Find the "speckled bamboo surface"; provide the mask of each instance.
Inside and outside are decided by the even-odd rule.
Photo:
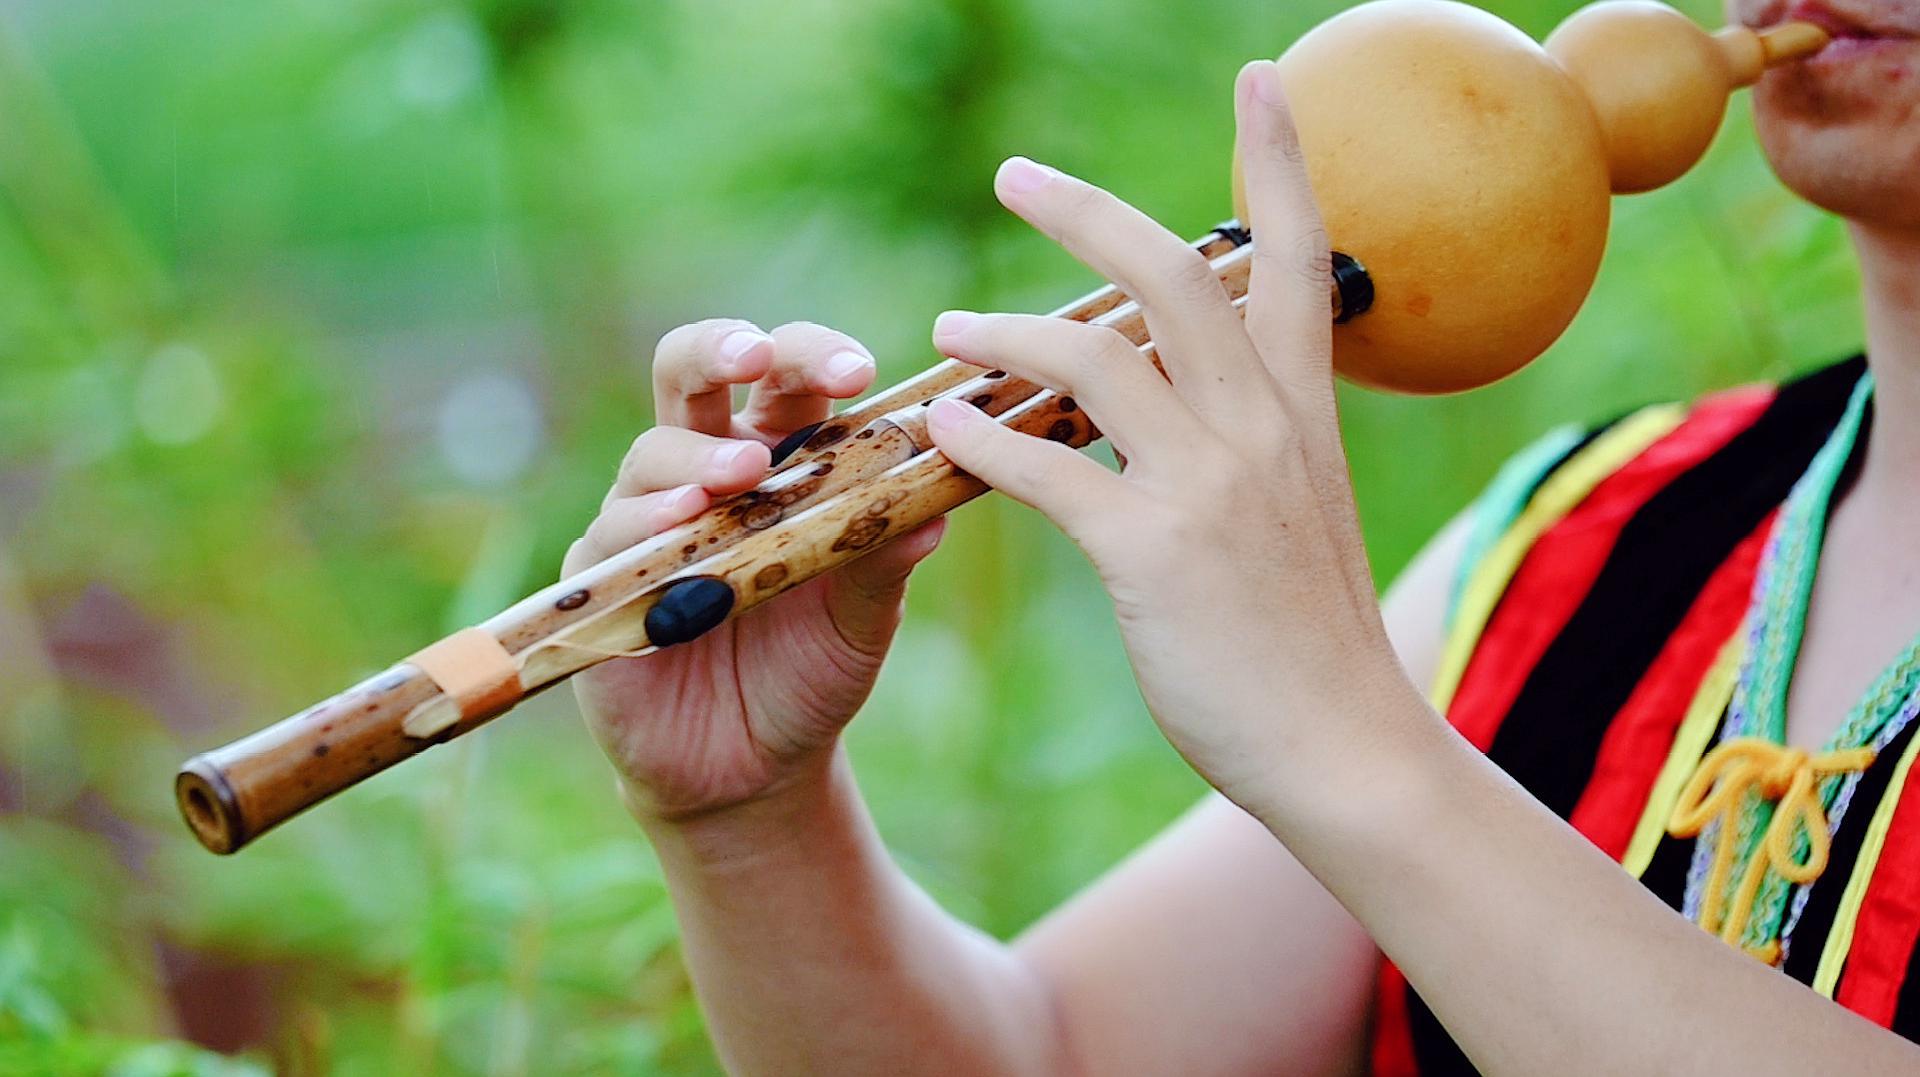
[[[687,524],[670,529],[521,601],[481,625],[517,663],[524,698],[608,658],[653,647],[645,628],[648,613],[676,584],[698,578],[720,581],[732,592],[732,617],[978,496],[986,487],[935,451],[925,429],[926,406],[943,394],[965,398],[1013,429],[1080,447],[1099,436],[1075,401],[1016,378],[949,360],[895,388],[881,392],[821,425],[781,468],[754,489],[721,501]],[[294,814],[427,748],[473,730],[512,706],[467,715],[420,670],[405,661],[271,727],[188,760],[176,778],[176,792],[186,821],[207,849],[230,853]],[[1138,307],[1109,286],[1064,309],[1061,315],[1109,325],[1154,357]],[[1196,246],[1210,255],[1231,297],[1244,299],[1252,249],[1224,230]]]

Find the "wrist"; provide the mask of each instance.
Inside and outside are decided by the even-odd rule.
[[[1272,744],[1256,787],[1233,799],[1286,843],[1302,834],[1346,832],[1355,835],[1403,826],[1414,816],[1447,752],[1459,739],[1395,662],[1358,667],[1288,704],[1294,718],[1289,729]]]
[[[844,747],[837,743],[794,762],[779,778],[751,796],[731,803],[687,812],[661,812],[652,805],[646,793],[622,777],[617,784],[622,801],[665,861],[672,860],[710,867],[734,864],[764,856],[770,850],[791,849],[799,839],[825,831],[831,819],[857,800]]]

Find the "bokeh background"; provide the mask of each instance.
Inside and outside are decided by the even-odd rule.
[[[1046,310],[1094,284],[1088,273],[995,205],[988,178],[1004,155],[1023,152],[1102,182],[1186,235],[1226,214],[1233,73],[1344,5],[1333,0],[729,0],[284,0],[275,4],[0,1],[0,1073],[705,1074],[716,1068],[687,985],[659,875],[563,691],[351,792],[229,860],[200,851],[174,816],[169,785],[179,759],[306,705],[547,582],[649,411],[645,363],[660,332],[709,314],[827,321],[870,342],[890,383],[929,363],[928,320],[946,306]],[[903,639],[851,741],[864,786],[899,858],[952,909],[996,933],[1014,933],[1162,825],[1201,791],[1143,715],[1098,585],[1075,551],[1031,513],[993,497],[962,510],[947,545],[918,578]],[[1346,393],[1343,411],[1370,548],[1383,581],[1523,443],[1554,425],[1815,365],[1857,346],[1852,273],[1838,225],[1787,197],[1764,169],[1741,102],[1706,164],[1670,190],[1623,201],[1597,294],[1565,340],[1528,372],[1477,394],[1433,401]],[[1575,6],[1562,0],[1494,0],[1486,5],[1541,36]]]

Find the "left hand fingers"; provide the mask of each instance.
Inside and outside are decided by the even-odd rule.
[[[794,431],[829,417],[832,400],[856,396],[872,383],[876,370],[873,358],[861,344],[846,334],[811,322],[791,322],[772,330],[776,353],[767,373],[752,385],[744,411],[736,420],[738,436],[754,436],[773,444]]]
[[[1237,153],[1241,167],[1250,227],[1256,235],[1246,315],[1247,333],[1273,377],[1291,392],[1303,390],[1331,400],[1331,261],[1327,236],[1311,189],[1299,137],[1281,87],[1278,66],[1268,60],[1246,64],[1236,83]]]
[[[950,397],[936,398],[928,409],[928,430],[938,448],[957,466],[1021,502],[1043,513],[1099,561],[1098,553],[1089,545],[1116,531],[1110,524],[1113,519],[1139,518],[1140,510],[1132,507],[1141,495],[1124,479],[1067,445],[1018,432],[998,423],[969,403]]]
[[[941,353],[980,366],[1001,368],[1076,400],[1121,453],[1143,459],[1163,459],[1167,449],[1212,437],[1207,428],[1133,343],[1110,328],[1046,316],[948,311],[935,320],[933,338]]]
[[[1214,422],[1229,422],[1245,418],[1254,392],[1267,393],[1267,378],[1224,289],[1204,256],[1141,212],[1098,187],[1017,156],[1003,163],[994,183],[1001,201],[1139,302],[1171,382],[1199,415]]]

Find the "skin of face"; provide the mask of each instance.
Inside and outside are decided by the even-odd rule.
[[[1835,35],[1835,42],[1812,59],[1769,71],[1754,89],[1754,111],[1761,142],[1774,170],[1786,185],[1808,201],[1865,226],[1903,230],[1920,229],[1920,0],[1727,0],[1729,19],[1759,29],[1793,18],[1818,23]]]

